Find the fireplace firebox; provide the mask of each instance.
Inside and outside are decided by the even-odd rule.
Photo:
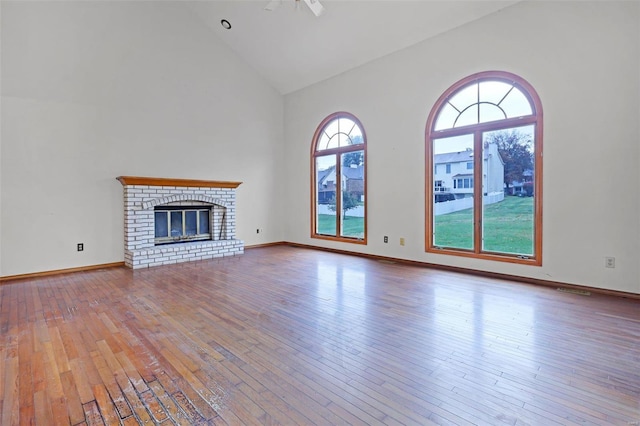
[[[197,208],[186,206],[156,206],[154,210],[154,241],[156,245],[178,243],[188,241],[211,240],[210,223],[210,208]]]

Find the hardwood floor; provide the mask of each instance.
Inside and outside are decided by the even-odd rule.
[[[138,271],[116,268],[14,282],[0,287],[0,424],[109,424],[269,424],[300,425],[371,424],[540,425],[561,424],[640,425],[640,301],[601,295],[583,296],[540,287],[306,249],[280,246],[248,250],[243,256]]]

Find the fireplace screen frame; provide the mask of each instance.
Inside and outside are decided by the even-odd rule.
[[[154,244],[159,245],[172,244],[195,241],[201,241],[212,240],[212,210],[210,206],[156,206],[154,209]],[[166,235],[158,236],[158,219],[163,213],[166,217],[164,221],[167,224]],[[193,223],[189,224],[188,215],[190,212],[195,213],[195,231],[192,227]],[[203,220],[202,212],[206,214],[206,219]],[[190,233],[189,227],[192,229],[194,233]],[[174,221],[174,218],[179,218],[179,221]],[[176,228],[180,228],[179,235]]]

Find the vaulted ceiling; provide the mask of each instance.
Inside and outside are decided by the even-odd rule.
[[[324,13],[317,18],[302,1],[285,0],[273,11],[263,10],[270,0],[246,0],[225,1],[216,0],[204,2],[188,2],[184,3],[203,21],[231,48],[282,94],[286,94],[360,66],[366,63],[507,7],[518,1],[487,1],[483,0],[451,1],[388,0],[384,1],[350,0],[320,0],[325,8]],[[225,29],[220,23],[225,18],[231,25],[231,29]]]

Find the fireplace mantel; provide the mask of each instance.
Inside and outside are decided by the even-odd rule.
[[[130,176],[120,176],[116,178],[124,187],[124,228],[125,264],[133,269],[146,268],[153,266],[236,255],[244,252],[244,242],[235,238],[236,216],[235,210],[236,190],[241,182],[218,181]],[[155,240],[154,210],[160,206],[169,206],[174,207],[177,205],[196,206],[209,206],[211,239],[180,242],[160,245]]]
[[[157,186],[193,187],[222,188],[236,188],[243,182],[218,181],[170,178],[147,177],[127,176],[120,176],[116,178],[123,186],[130,185]]]

